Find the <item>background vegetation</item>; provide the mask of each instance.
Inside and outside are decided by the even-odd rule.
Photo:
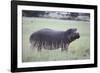
[[[76,60],[89,59],[90,57],[90,22],[88,21],[83,21],[69,20],[53,19],[44,18],[34,17],[24,17],[24,15],[22,19],[23,29],[23,40],[21,41],[23,41],[22,45],[23,43],[22,56],[22,62],[31,62],[35,61],[33,62],[38,61],[49,61],[64,60]],[[44,50],[44,49],[40,52],[37,51],[36,48],[32,49],[31,47],[30,49],[30,45],[29,38],[32,33],[40,29],[42,29],[43,28],[48,28],[56,30],[62,30],[64,31],[70,28],[77,28],[80,34],[80,38],[76,40],[69,45],[69,47],[68,51],[64,51],[62,53],[60,49],[54,50]]]

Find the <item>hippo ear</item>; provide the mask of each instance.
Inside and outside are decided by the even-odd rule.
[[[77,28],[70,28],[72,29],[68,29],[66,32],[70,34],[70,33],[74,33],[72,32],[77,30]]]
[[[66,32],[66,34],[68,34],[72,33],[72,29],[68,29]]]
[[[73,31],[77,31],[77,28],[74,28]]]

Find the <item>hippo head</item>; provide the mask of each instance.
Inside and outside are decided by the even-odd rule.
[[[79,31],[78,33],[76,28],[70,28],[72,29],[68,29],[66,32],[66,35],[68,42],[71,42],[75,40],[80,38],[80,36]]]

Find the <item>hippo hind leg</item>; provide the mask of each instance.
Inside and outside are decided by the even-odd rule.
[[[42,50],[42,42],[39,42],[38,45],[37,50],[40,51]]]

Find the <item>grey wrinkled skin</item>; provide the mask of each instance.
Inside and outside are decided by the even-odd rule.
[[[34,48],[32,49],[37,48],[38,51],[41,51],[41,49],[45,49],[50,50],[57,49],[61,48],[62,51],[67,50],[70,43],[75,40],[79,38],[80,38],[80,34],[78,33],[76,28],[72,28],[65,31],[56,31],[51,29],[45,28],[46,29],[42,29],[31,34],[30,39],[29,38],[32,48]]]

